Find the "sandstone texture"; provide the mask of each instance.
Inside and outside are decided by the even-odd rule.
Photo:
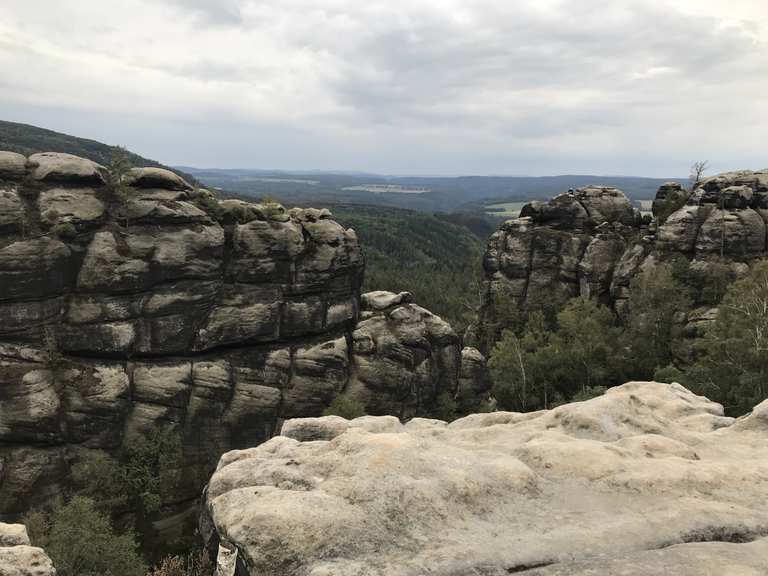
[[[55,576],[56,572],[50,559],[42,549],[30,545],[30,541],[24,526],[20,524],[6,524],[0,522],[0,576]]]
[[[722,407],[675,384],[632,382],[610,390],[601,397],[540,412],[476,414],[450,423],[418,418],[404,424],[392,417],[364,417],[349,421],[335,417],[286,422],[283,433],[258,447],[224,454],[207,488],[204,522],[211,547],[219,551],[220,574],[294,576],[499,576],[503,574],[610,576],[684,575],[757,576],[768,572],[768,401],[740,419],[724,418]]]
[[[128,192],[111,190],[104,166],[66,154],[36,154],[28,158],[0,152],[0,518],[15,518],[31,507],[49,503],[66,489],[72,465],[97,450],[119,457],[127,445],[151,431],[170,426],[180,434],[183,451],[179,484],[164,489],[163,513],[181,519],[197,497],[223,451],[262,443],[278,432],[284,419],[319,416],[340,393],[356,396],[370,414],[427,415],[441,394],[472,390],[480,404],[491,387],[484,375],[484,358],[472,355],[465,370],[459,339],[448,324],[413,302],[409,294],[378,293],[361,297],[363,259],[355,232],[338,225],[327,210],[295,209],[230,200],[219,203],[209,191],[195,189],[176,174],[159,168],[134,169],[126,178]]]
[[[653,214],[658,217],[666,206],[679,206],[662,222],[645,223],[623,193],[615,188],[589,187],[562,194],[547,202],[532,202],[523,207],[519,218],[507,221],[490,237],[484,259],[485,287],[479,324],[492,326],[502,310],[515,306],[530,309],[550,305],[558,306],[571,297],[588,296],[614,308],[621,317],[625,313],[633,279],[642,271],[676,258],[686,258],[702,279],[725,268],[734,278],[744,273],[751,261],[768,256],[768,174],[768,170],[731,172],[703,179],[689,192],[678,183],[670,182],[660,187],[653,205]],[[697,318],[714,315],[711,302],[695,302]]]

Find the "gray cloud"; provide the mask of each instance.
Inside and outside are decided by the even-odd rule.
[[[128,145],[165,162],[205,165],[377,170],[389,172],[514,173],[598,172],[665,175],[684,174],[692,160],[708,157],[718,169],[762,166],[762,136],[768,129],[768,7],[760,0],[678,0],[672,7],[667,0],[579,1],[440,0],[164,0],[61,0],[42,11],[27,0],[0,0],[0,54],[3,115]]]

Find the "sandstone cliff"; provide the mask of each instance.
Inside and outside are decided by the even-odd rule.
[[[135,169],[125,175],[123,188],[107,185],[108,173],[97,163],[64,154],[37,154],[30,157],[0,152],[0,517],[12,517],[53,500],[68,483],[71,467],[91,451],[104,451],[119,457],[125,447],[150,431],[171,424],[180,435],[183,452],[175,485],[164,491],[162,530],[177,530],[183,518],[194,521],[195,511],[190,508],[222,452],[263,442],[279,430],[283,419],[318,415],[342,392],[361,400],[370,413],[408,416],[430,412],[441,393],[460,394],[460,386],[472,390],[479,403],[490,387],[482,357],[472,350],[461,351],[459,338],[445,322],[412,302],[409,294],[374,293],[360,297],[363,261],[355,233],[337,224],[327,210],[286,210],[275,204],[250,204],[236,200],[218,202],[209,192],[192,188],[176,174],[157,168]]]
[[[722,174],[702,180],[689,195],[676,182],[660,187],[653,209],[655,215],[659,215],[666,204],[682,200],[684,204],[666,218],[662,224],[645,222],[623,193],[615,188],[589,187],[562,194],[547,202],[532,202],[523,208],[519,218],[505,222],[489,240],[484,262],[486,280],[480,323],[492,326],[502,309],[512,306],[535,307],[549,303],[560,304],[568,298],[580,295],[589,296],[613,307],[620,315],[624,313],[632,279],[641,271],[676,257],[684,257],[702,278],[716,266],[726,266],[735,277],[742,274],[751,260],[768,256],[766,225],[768,218],[768,171],[743,171]],[[688,319],[693,322],[713,316],[712,304],[697,302]]]
[[[0,576],[55,576],[56,572],[50,559],[42,549],[30,545],[30,541],[25,526],[18,524],[8,524],[0,523]]]
[[[208,485],[206,505],[209,544],[218,551],[221,575],[293,576],[468,576],[519,573],[534,575],[647,576],[654,573],[687,576],[768,574],[768,400],[740,419],[724,418],[722,407],[675,384],[633,382],[609,390],[604,396],[536,413],[494,413],[473,415],[450,423],[417,418],[404,425],[392,417],[364,417],[349,421],[335,417],[287,421],[282,434],[259,447],[225,453]]]

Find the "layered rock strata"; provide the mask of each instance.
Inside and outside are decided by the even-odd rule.
[[[751,414],[736,420],[724,417],[722,407],[675,384],[633,382],[609,390],[604,396],[542,412],[476,414],[450,423],[418,418],[404,424],[390,417],[364,417],[349,421],[336,417],[288,421],[281,436],[252,449],[229,452],[223,456],[207,488],[206,511],[211,546],[219,551],[221,574],[301,576],[463,576],[520,573],[540,575],[643,576],[650,574],[763,574],[768,566],[768,401],[756,407]]]
[[[661,186],[653,205],[653,213],[657,216],[667,207],[674,209],[662,223],[654,221],[647,225],[622,192],[614,188],[589,187],[562,194],[547,202],[532,202],[523,208],[519,218],[505,222],[489,240],[484,260],[486,281],[480,324],[493,325],[504,310],[511,307],[532,308],[560,304],[574,296],[589,296],[615,308],[620,315],[625,314],[632,281],[642,271],[674,258],[685,258],[700,278],[723,270],[735,277],[745,272],[750,262],[768,255],[767,229],[768,213],[768,171],[742,171],[722,174],[704,179],[690,193],[674,182]],[[713,314],[712,306],[698,301],[699,307],[691,312],[693,321]]]
[[[252,204],[236,200],[217,201],[210,192],[194,189],[176,174],[157,168],[135,169],[117,178],[94,162],[64,154],[38,154],[28,157],[0,152],[0,517],[13,517],[60,496],[75,463],[97,450],[119,457],[132,441],[162,427],[172,427],[180,436],[183,450],[177,484],[164,490],[163,515],[182,519],[196,515],[189,509],[222,452],[263,442],[279,430],[283,419],[320,415],[341,392],[355,396],[370,413],[406,416],[428,412],[441,393],[458,394],[460,385],[487,396],[489,384],[480,371],[462,372],[460,341],[448,324],[412,302],[409,294],[374,293],[360,298],[363,261],[355,233],[337,224],[327,210],[297,209],[287,211],[278,204]]]

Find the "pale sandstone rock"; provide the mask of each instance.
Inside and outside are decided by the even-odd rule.
[[[768,526],[768,401],[757,407],[752,414],[736,421],[722,416],[722,407],[675,384],[635,382],[609,390],[603,397],[532,414],[493,413],[476,415],[450,423],[419,419],[410,424],[376,430],[333,417],[284,424],[288,436],[277,437],[258,447],[224,454],[207,488],[206,508],[224,550],[237,556],[238,574],[338,576],[495,575],[521,572],[544,575],[577,574],[596,576],[674,574],[763,574],[768,560],[765,536]]]
[[[55,576],[56,572],[50,559],[42,549],[31,546],[25,526],[18,524],[5,524],[0,521],[0,576]]]
[[[0,178],[15,179],[22,178],[26,172],[26,166],[27,160],[25,156],[17,153],[6,151],[0,151]]]
[[[52,182],[60,182],[70,184],[89,184],[100,185],[105,183],[104,174],[105,168],[96,162],[65,153],[56,153],[48,152],[33,155],[29,157],[32,178],[39,181]]]
[[[373,399],[368,410],[423,415],[434,409],[437,396],[470,391],[466,410],[472,409],[474,390],[485,400],[491,387],[482,355],[469,354],[467,371],[462,371],[459,340],[448,325],[404,296],[384,294],[391,305],[371,313],[364,332],[378,350],[358,351],[352,337],[359,319],[364,261],[356,234],[333,221],[328,210],[286,209],[276,203],[217,202],[211,191],[193,190],[176,175],[155,168],[134,170],[126,193],[115,196],[103,182],[103,168],[90,161],[60,154],[38,154],[31,160],[0,154],[19,169],[0,173],[0,515],[18,515],[53,502],[68,490],[72,466],[90,453],[118,454],[139,438],[171,426],[180,436],[184,456],[178,485],[164,493],[163,514],[151,520],[161,536],[178,536],[194,515],[196,498],[222,452],[268,441],[288,418],[319,416],[340,393]],[[52,232],[63,222],[72,222],[79,234],[63,243]],[[373,422],[376,429],[400,423],[395,419]],[[353,425],[366,426],[366,418]]]

